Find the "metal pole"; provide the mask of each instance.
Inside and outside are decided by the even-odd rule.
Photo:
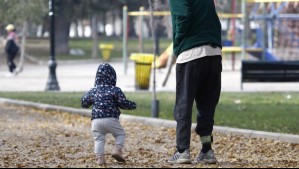
[[[266,16],[267,12],[266,5],[265,3],[262,3],[262,8],[264,20],[263,18],[263,45],[262,43],[263,49],[262,60],[264,61],[266,60],[266,56],[267,40],[267,20]]]
[[[123,9],[123,57],[124,71],[124,75],[127,75],[127,66],[128,68],[127,61],[128,50],[127,52],[128,43],[127,45],[128,39],[127,35],[128,21],[128,10],[127,6],[124,6]]]
[[[246,15],[246,0],[242,0],[242,10],[243,16],[242,20],[243,24],[242,39],[242,60],[244,60],[246,53],[245,49],[246,47],[246,20],[247,22]]]
[[[273,50],[273,40],[274,24],[274,16],[272,19],[268,19],[267,21],[268,37],[268,50],[271,54]],[[271,15],[276,11],[275,8],[275,7],[274,3],[271,3]]]
[[[268,36],[268,48],[269,52],[271,52],[272,54],[273,48],[273,26],[274,28],[273,24],[274,26],[273,22],[275,21],[271,20],[268,20],[267,22]]]
[[[273,49],[273,38],[274,22],[274,15],[271,19],[267,19],[267,25],[268,41],[268,51],[272,53]],[[271,14],[269,15],[272,15],[276,10],[275,11],[275,7],[274,3],[271,3]]]
[[[232,18],[232,46],[235,46],[235,29],[236,25],[235,22],[235,18]],[[232,70],[235,71],[235,52],[232,52]],[[231,9],[233,14],[235,14],[235,6],[236,8],[235,4],[235,0],[232,0]]]
[[[143,53],[144,49],[143,42],[143,35],[144,37],[143,29],[144,15],[142,14],[140,16],[140,21],[139,26],[140,30],[139,41],[139,49],[140,47],[139,52],[142,53]],[[142,13],[144,12],[144,7],[140,7],[140,13]]]
[[[246,0],[242,0],[242,10],[243,16],[242,20],[243,24],[242,39],[242,63],[244,59],[245,57],[246,51],[245,47],[246,49],[246,20],[247,22],[246,15]],[[243,90],[243,81],[241,76],[241,90]],[[242,77],[242,72],[241,75]]]
[[[156,46],[155,41],[156,43],[156,37],[154,33],[155,33],[154,29],[154,24],[153,9],[151,0],[148,0],[150,8],[150,13],[151,27],[152,34],[154,41],[154,67],[153,74],[154,72],[153,81],[153,97],[151,111],[152,109],[152,117],[158,118],[159,116],[159,100],[157,100],[156,89],[156,65],[157,53]]]
[[[51,22],[50,32],[50,59],[48,63],[49,68],[50,72],[46,88],[46,91],[49,91],[60,90],[56,76],[56,70],[57,64],[55,60],[55,0],[49,0],[49,14]]]

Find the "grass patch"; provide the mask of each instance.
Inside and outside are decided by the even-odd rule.
[[[82,60],[91,59],[91,55],[92,51],[93,43],[92,39],[84,38],[80,39],[70,39],[69,41],[69,45],[70,49],[82,49],[85,53],[86,54],[82,56],[62,55],[57,55],[56,58],[58,60]],[[29,39],[28,42],[27,47],[26,49],[29,54],[38,58],[39,59],[44,60],[48,60],[49,58],[49,41],[50,40],[42,38],[44,39]],[[106,43],[110,43],[114,45],[116,47],[112,50],[111,54],[111,58],[122,58],[123,52],[123,43],[121,38],[117,37],[100,37],[99,40],[99,44]],[[135,53],[139,51],[139,42],[137,38],[133,38],[135,39],[129,39],[128,42],[128,54],[133,53]],[[153,48],[153,40],[151,39],[145,39],[144,42],[144,53],[153,53],[154,49]],[[161,53],[169,46],[172,41],[170,40],[172,39],[161,39],[160,42]],[[99,58],[102,58],[100,48],[99,50]]]
[[[219,105],[218,104],[215,120],[216,125],[240,128],[245,129],[260,130],[264,131],[284,133],[295,134],[299,134],[298,118],[299,116],[299,93],[222,93]],[[80,102],[81,96],[85,93],[77,93],[79,92],[71,93],[49,92],[1,92],[0,97],[7,98],[30,101],[49,104],[65,106],[69,107],[80,108]],[[137,102],[138,109],[134,111],[123,111],[124,114],[149,117],[151,116],[151,108],[152,94],[148,92],[135,92],[133,93],[126,93],[127,98]],[[173,113],[175,98],[175,93],[162,93],[157,94],[160,101],[160,118],[173,120]],[[196,115],[196,110],[194,107],[193,120],[195,123]]]

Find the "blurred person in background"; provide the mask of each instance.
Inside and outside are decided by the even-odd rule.
[[[19,51],[19,41],[18,36],[15,30],[15,26],[11,24],[10,24],[6,26],[7,35],[5,43],[5,50],[7,58],[7,63],[9,70],[9,74],[8,72],[7,77],[13,77],[17,75],[18,73],[17,67],[15,63],[14,62],[15,58]]]

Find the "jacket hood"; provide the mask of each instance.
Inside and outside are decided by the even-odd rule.
[[[114,69],[110,64],[106,63],[102,64],[98,67],[98,69],[96,75],[95,83],[95,87],[102,85],[104,85],[115,86],[116,84],[117,79],[115,70]]]

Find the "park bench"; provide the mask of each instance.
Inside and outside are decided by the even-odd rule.
[[[232,63],[232,69],[234,72],[235,68],[235,55],[236,53],[240,53],[242,52],[242,48],[237,46],[224,46],[222,49],[222,54],[224,61],[226,57],[227,52],[228,53],[232,53],[232,59],[231,57]],[[245,52],[250,53],[261,53],[263,51],[262,48],[249,47],[251,48],[247,48],[246,47]]]
[[[243,83],[246,82],[299,82],[299,61],[244,61],[246,60],[242,61],[241,80],[241,88],[243,91]]]

